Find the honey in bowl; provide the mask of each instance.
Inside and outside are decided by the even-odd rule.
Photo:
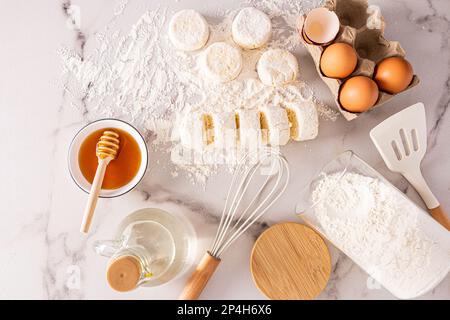
[[[123,130],[115,128],[104,128],[91,133],[83,142],[79,150],[78,157],[78,163],[81,171],[86,180],[92,184],[97,169],[98,161],[96,153],[96,145],[105,130],[111,130],[117,132],[119,135],[120,145],[119,152],[115,159],[110,162],[107,168],[101,189],[117,189],[126,185],[136,176],[141,164],[141,152],[138,144],[130,134]]]

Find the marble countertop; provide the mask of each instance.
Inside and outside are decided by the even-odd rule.
[[[158,4],[151,0],[111,1],[107,0],[51,1],[0,1],[0,36],[3,48],[0,52],[0,131],[1,135],[0,170],[1,219],[0,232],[0,299],[172,299],[177,297],[188,275],[160,287],[139,289],[125,294],[112,291],[105,281],[106,259],[96,255],[92,249],[93,240],[110,238],[114,229],[123,217],[134,210],[145,207],[158,207],[185,215],[192,220],[200,237],[199,251],[206,249],[215,231],[229,178],[225,172],[211,178],[203,189],[191,184],[183,175],[174,177],[156,164],[160,155],[152,150],[150,167],[143,181],[136,189],[122,197],[99,202],[94,230],[87,236],[82,236],[78,231],[86,196],[72,181],[67,170],[67,148],[74,134],[92,118],[69,103],[61,84],[61,69],[58,49],[63,45],[81,52],[96,49],[92,36],[114,17],[115,9],[127,3],[121,18],[128,27],[148,8]],[[400,41],[421,80],[420,86],[349,123],[341,117],[336,121],[322,121],[318,139],[307,143],[292,143],[281,149],[292,166],[292,180],[287,192],[265,220],[243,236],[233,248],[224,254],[222,264],[201,297],[208,299],[265,299],[252,282],[249,266],[249,256],[254,241],[264,228],[279,221],[299,221],[293,213],[299,192],[323,164],[345,150],[352,149],[418,204],[424,206],[417,194],[400,175],[392,173],[387,169],[369,137],[369,130],[384,119],[405,107],[421,100],[426,105],[429,147],[422,165],[424,175],[444,208],[450,212],[450,106],[450,2],[443,0],[414,1],[398,0],[369,1],[380,6],[387,22],[386,35],[388,39]],[[379,286],[348,258],[330,245],[333,258],[332,276],[320,299],[395,299],[391,294]],[[301,58],[305,68],[304,76],[324,102],[332,104],[331,96],[314,72],[312,61],[304,51]],[[450,274],[446,279],[422,299],[450,299]],[[74,28],[67,7],[79,9],[79,28]],[[190,0],[166,2],[174,8],[189,7]]]

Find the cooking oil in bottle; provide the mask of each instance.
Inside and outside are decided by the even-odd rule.
[[[126,217],[120,224],[114,240],[96,241],[93,246],[97,253],[111,258],[107,270],[107,279],[111,287],[118,291],[128,291],[140,286],[157,286],[168,282],[184,272],[191,263],[195,255],[196,243],[195,231],[189,221],[183,217],[174,215],[160,209],[150,208],[137,211]]]

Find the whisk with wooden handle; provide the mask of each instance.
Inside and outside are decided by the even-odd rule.
[[[226,250],[262,216],[266,213],[271,206],[278,200],[285,190],[288,184],[290,175],[287,160],[276,150],[265,146],[263,149],[255,152],[246,153],[239,162],[234,172],[231,184],[229,188],[218,229],[211,249],[206,253],[189,279],[179,299],[188,300],[193,300],[198,298],[207,284],[220,262],[222,253]]]
[[[98,164],[95,176],[91,188],[87,204],[85,209],[80,231],[86,234],[89,230],[103,181],[108,164],[117,157],[120,145],[119,134],[112,130],[105,130],[96,145],[96,155],[98,159]]]

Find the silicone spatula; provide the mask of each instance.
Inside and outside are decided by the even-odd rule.
[[[420,167],[421,162],[427,149],[427,136],[425,110],[423,103],[417,103],[397,113],[385,120],[370,131],[370,136],[376,147],[380,153],[388,168],[392,171],[401,173],[417,191],[421,196],[434,219],[450,231],[450,220],[431,191],[423,177]]]

